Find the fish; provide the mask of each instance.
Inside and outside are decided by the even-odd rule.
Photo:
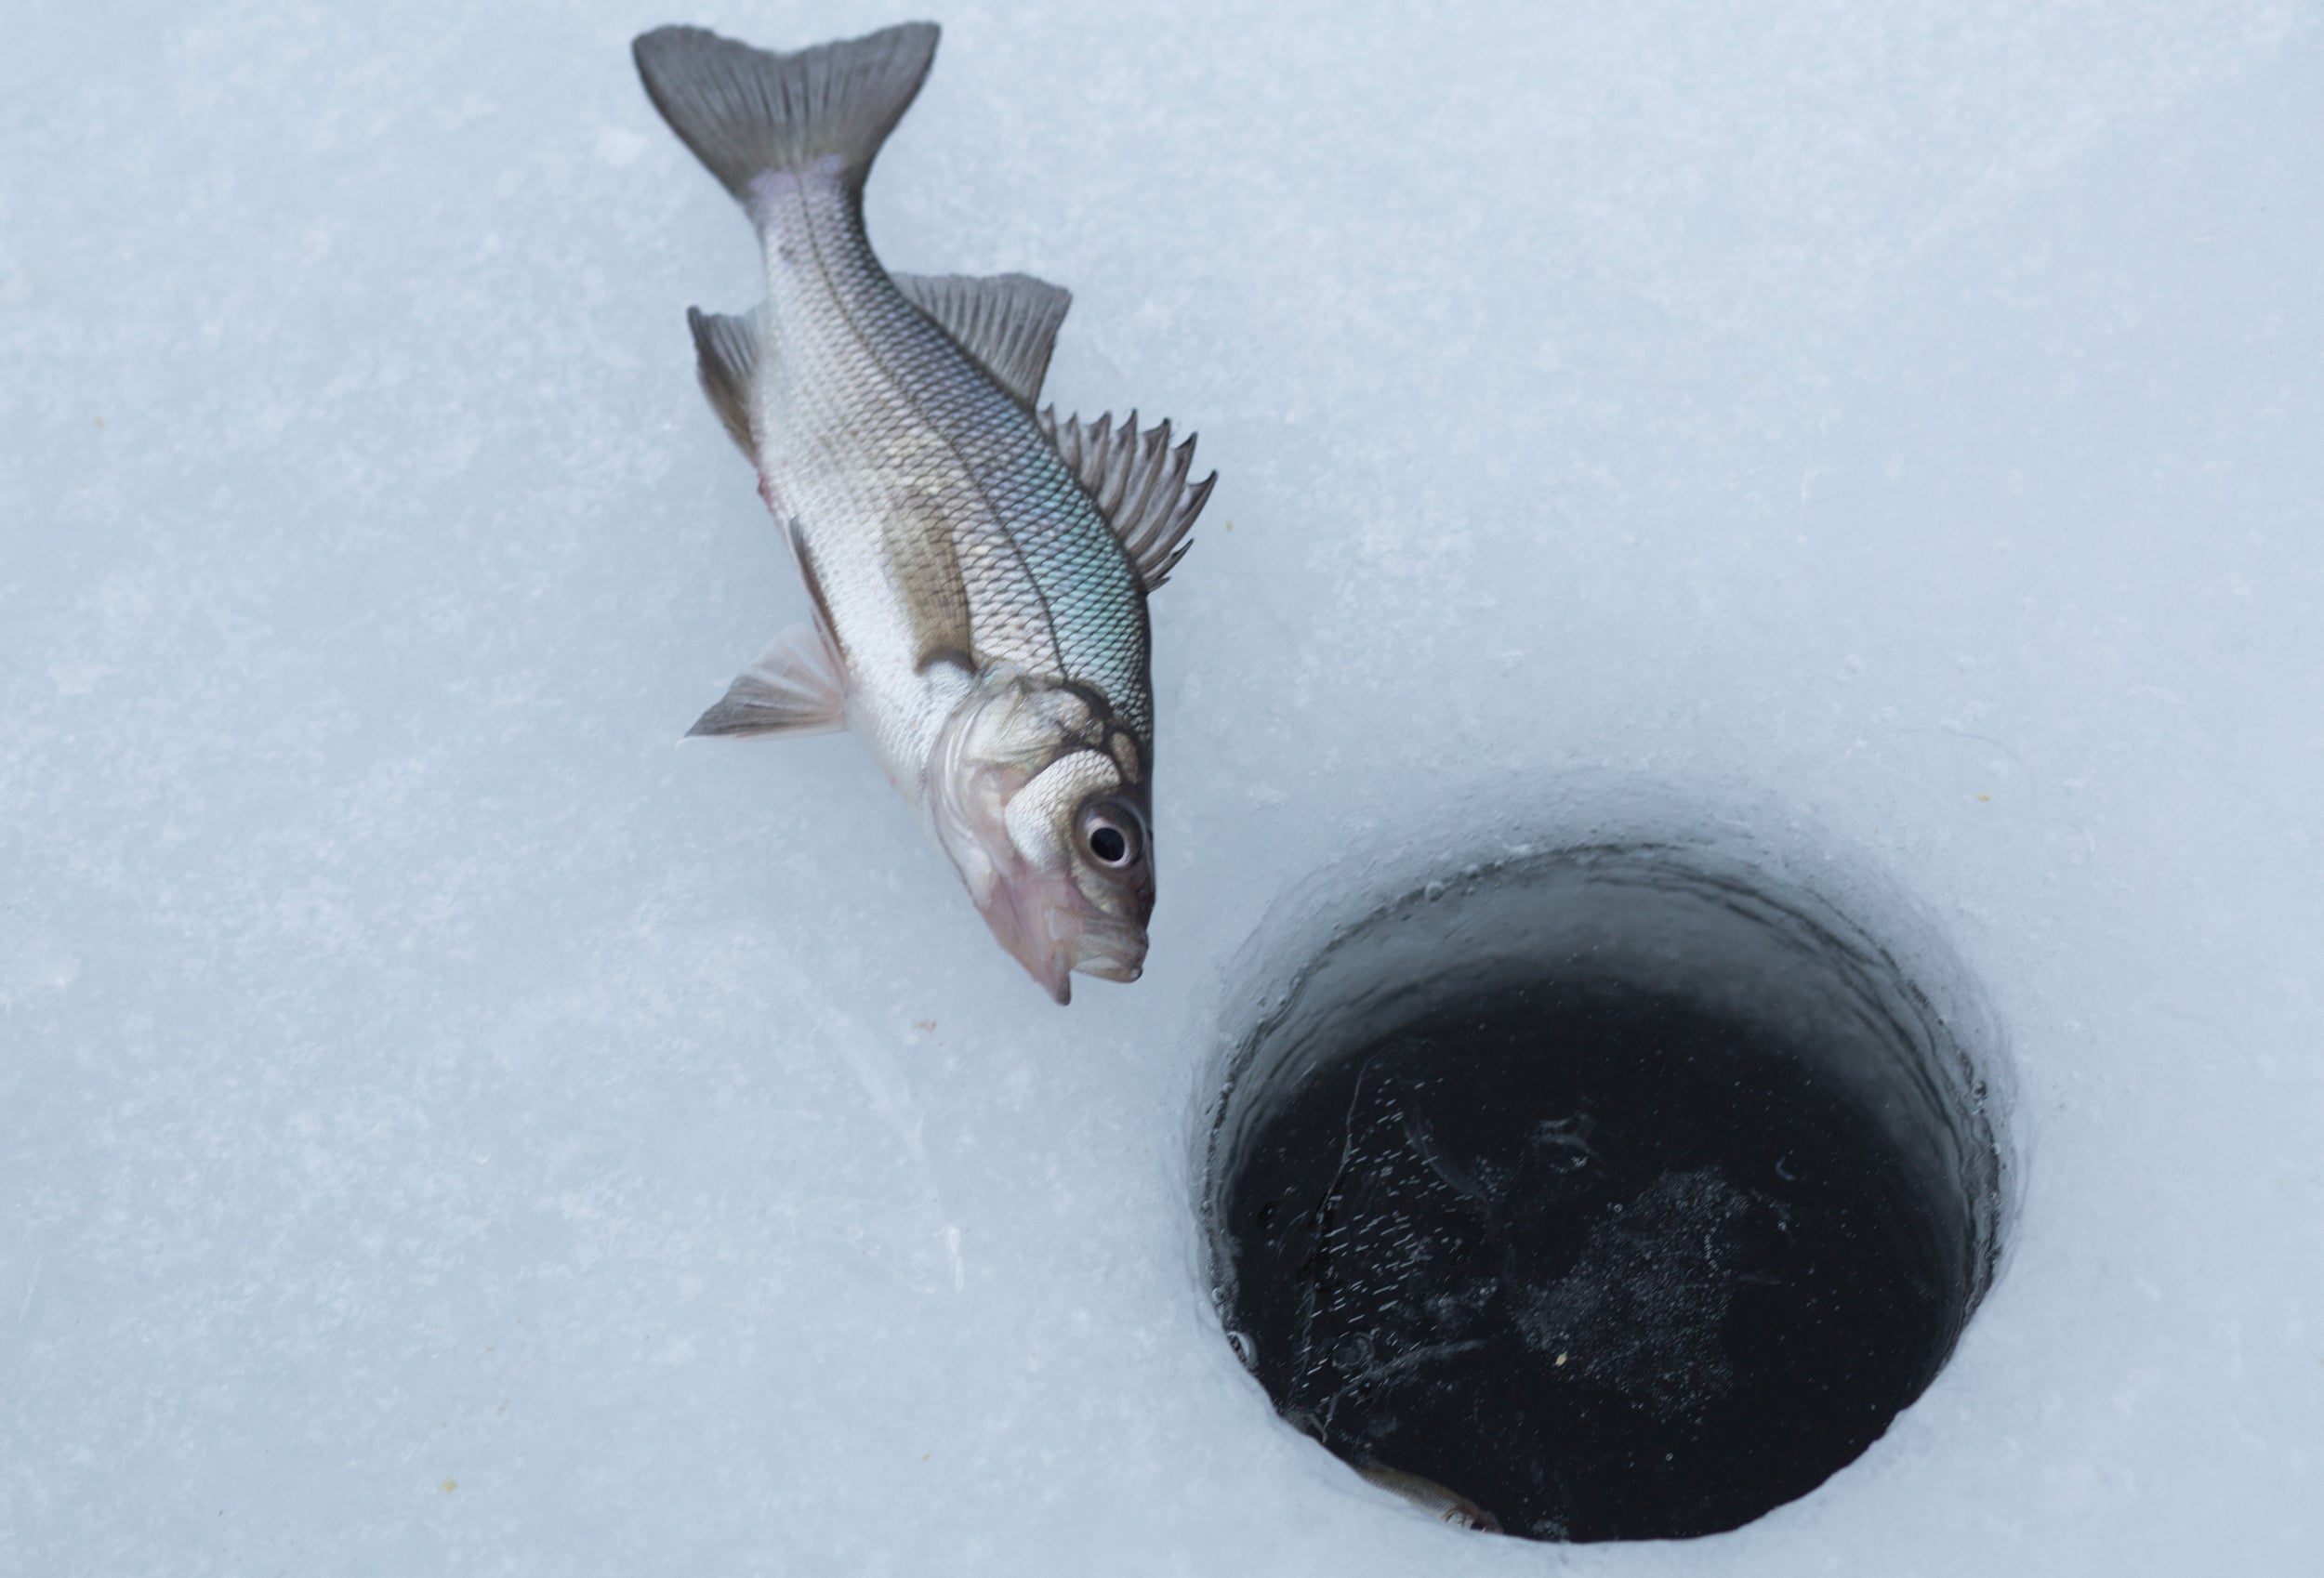
[[[740,315],[688,310],[700,385],[726,430],[759,470],[759,491],[804,583],[812,615],[777,637],[688,731],[704,737],[856,732],[952,866],[996,939],[1060,1005],[1070,1002],[1072,974],[1130,982],[1143,971],[1155,894],[1150,597],[1180,562],[1218,473],[1191,482],[1194,437],[1173,444],[1170,424],[1068,416],[1037,404],[1070,292],[1028,275],[918,276],[887,270],[873,252],[863,217],[863,188],[877,154],[913,101],[932,62],[940,29],[919,21],[786,53],[678,25],[636,37],[632,54],[648,97],[673,131],[740,204],[763,243],[766,299]]]
[[[1440,1521],[1468,1530],[1499,1533],[1505,1532],[1498,1519],[1472,1500],[1432,1479],[1375,1462],[1351,1464],[1356,1473],[1368,1483],[1400,1496],[1417,1509]]]
[[[1320,1419],[1310,1410],[1293,1408],[1282,1415],[1296,1430],[1335,1453],[1366,1482],[1400,1497],[1416,1509],[1439,1521],[1470,1531],[1500,1533],[1507,1532],[1497,1517],[1470,1498],[1431,1479],[1389,1466],[1368,1456],[1347,1456],[1330,1445],[1328,1431]]]

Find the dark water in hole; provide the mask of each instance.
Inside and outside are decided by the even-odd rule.
[[[1934,1222],[1883,1140],[1789,1048],[1675,1000],[1622,990],[1540,987],[1451,1007],[1331,1064],[1261,1121],[1223,1203],[1235,1265],[1233,1323],[1253,1343],[1253,1367],[1281,1411],[1352,1462],[1375,1461],[1441,1482],[1492,1511],[1512,1533],[1575,1541],[1690,1536],[1731,1529],[1808,1491],[1857,1455],[1933,1378],[1957,1335],[1963,1295],[1938,1271]]]

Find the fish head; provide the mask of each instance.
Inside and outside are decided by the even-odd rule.
[[[1060,1004],[1069,1001],[1072,972],[1125,981],[1142,973],[1155,888],[1143,747],[1083,691],[1035,681],[1007,666],[985,675],[947,720],[928,766],[927,800],[933,830],[997,939]]]

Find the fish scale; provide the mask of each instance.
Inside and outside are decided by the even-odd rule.
[[[871,252],[856,205],[836,172],[812,172],[774,183],[752,213],[768,236],[768,357],[773,367],[797,366],[798,375],[763,378],[753,425],[764,475],[779,486],[832,598],[855,575],[900,581],[918,572],[915,554],[891,548],[900,522],[945,540],[966,589],[967,642],[922,628],[915,633],[936,647],[965,646],[976,663],[1007,662],[1096,690],[1142,742],[1151,730],[1147,624],[1135,573],[1105,520],[1029,414],[899,292]],[[886,533],[866,532],[865,521],[888,521]]]

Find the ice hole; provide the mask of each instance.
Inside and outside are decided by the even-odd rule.
[[[1204,1216],[1218,1307],[1231,1342],[1285,1417],[1373,1479],[1458,1522],[1568,1542],[1684,1537],[1728,1531],[1814,1489],[1864,1451],[1937,1374],[1988,1283],[1998,1247],[2001,1164],[1986,1103],[1984,1023],[1940,950],[1884,947],[1824,899],[1734,859],[1675,844],[1559,849],[1431,882],[1339,931],[1293,969],[1230,1053],[1208,1138]],[[1916,981],[1900,957],[1942,980]]]

